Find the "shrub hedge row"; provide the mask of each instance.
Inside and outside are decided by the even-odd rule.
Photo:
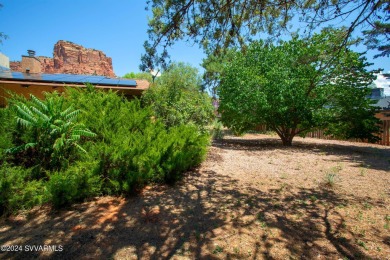
[[[10,100],[10,107],[0,110],[0,120],[5,123],[0,126],[0,161],[2,165],[0,169],[0,213],[9,213],[19,209],[25,209],[43,203],[51,203],[58,208],[86,198],[105,194],[116,195],[133,193],[149,182],[173,182],[179,179],[183,172],[197,165],[204,159],[209,141],[209,134],[200,132],[198,126],[184,125],[168,127],[154,117],[152,110],[148,107],[142,107],[138,100],[129,101],[112,92],[97,91],[92,85],[84,89],[69,88],[62,96],[56,93],[47,94],[43,103],[47,105],[48,100],[54,104],[61,102],[63,109],[77,107],[78,117],[64,116],[53,123],[38,124],[40,128],[55,128],[57,123],[64,127],[68,124],[82,125],[84,130],[95,134],[86,136],[80,135],[75,137],[79,132],[63,131],[60,137],[45,139],[45,135],[54,134],[50,129],[36,129],[33,125],[23,126],[14,119],[17,113],[15,104],[20,104],[20,98]],[[34,146],[24,145],[28,142],[35,143],[35,139],[46,140],[44,147],[52,147],[62,140],[73,140],[68,145],[82,147],[82,149],[68,149],[62,153],[52,152],[48,156],[60,158],[51,158],[50,161],[59,163],[49,167],[40,164],[39,154]],[[18,158],[30,155],[29,163]],[[31,101],[23,100],[24,105],[32,107]],[[8,149],[17,146],[24,148],[17,150]],[[36,110],[30,109],[34,115]],[[39,118],[47,118],[41,114]]]

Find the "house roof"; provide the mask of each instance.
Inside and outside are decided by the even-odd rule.
[[[390,97],[386,97],[384,98],[378,99],[378,102],[374,105],[379,107],[383,110],[390,110]]]
[[[133,89],[146,90],[149,86],[149,82],[142,80],[136,80],[120,78],[111,78],[104,76],[85,75],[73,74],[56,74],[34,73],[30,73],[14,72],[4,67],[0,67],[0,83],[30,84],[39,85],[62,86],[66,85],[73,86],[83,86],[87,83],[90,83],[100,88],[121,89]]]

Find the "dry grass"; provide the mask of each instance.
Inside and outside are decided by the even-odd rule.
[[[311,139],[297,139],[292,147],[283,147],[275,137],[263,135],[248,135],[239,138],[229,136],[213,145],[210,149],[207,161],[174,186],[148,186],[138,196],[129,198],[104,197],[80,204],[59,212],[54,212],[46,208],[41,208],[4,220],[0,224],[0,244],[17,245],[62,245],[64,250],[60,252],[1,252],[0,258],[23,258],[42,257],[60,259],[166,259],[326,259],[389,259],[390,251],[390,203],[389,148],[373,145]]]

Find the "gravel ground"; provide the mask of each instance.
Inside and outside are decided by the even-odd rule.
[[[0,252],[0,258],[9,259],[51,258],[58,259],[256,259],[390,259],[390,162],[390,148],[376,145],[325,140],[296,138],[292,147],[283,147],[275,136],[257,134],[240,137],[227,136],[210,147],[207,160],[199,167],[187,173],[181,181],[172,186],[152,185],[147,187],[137,196],[128,198],[112,197],[99,197],[57,212],[43,206],[0,221],[0,245],[20,245],[21,252]],[[53,246],[44,248],[32,248],[31,245]]]

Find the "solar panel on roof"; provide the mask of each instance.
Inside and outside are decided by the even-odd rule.
[[[10,69],[6,67],[0,65],[0,72],[5,71],[10,71]]]
[[[25,73],[23,74],[24,78],[25,79],[30,80],[34,80],[38,81],[42,80],[41,75],[42,74],[33,74]]]
[[[0,72],[0,77],[7,78],[12,78],[12,72],[9,70],[3,70],[1,71]]]
[[[19,72],[12,72],[11,74],[11,78],[16,79],[24,79],[23,73]]]
[[[126,79],[120,78],[109,78],[105,76],[80,75],[72,74],[40,74],[30,73],[12,72],[9,70],[0,69],[0,78],[11,79],[23,81],[24,80],[44,82],[59,83],[71,84],[72,83],[90,83],[94,85],[103,85],[131,87],[136,87],[137,84],[135,80]]]
[[[119,86],[133,86],[135,87],[137,85],[135,80],[121,79],[120,79],[118,83]]]
[[[117,85],[117,84],[119,80],[120,79],[105,78],[107,79],[104,79],[98,82],[98,84],[103,85]]]
[[[6,78],[21,80],[42,80],[41,78],[41,74],[32,74],[17,72],[11,72],[11,75],[7,75],[9,76]]]
[[[69,83],[80,83],[85,82],[85,78],[89,77],[86,75],[68,75],[65,77],[60,79],[61,81]]]
[[[85,80],[84,82],[93,84],[97,84],[101,81],[107,78],[104,76],[88,76],[88,77],[83,80]]]
[[[93,78],[97,81],[103,80],[104,79],[108,77],[104,76],[88,76],[92,78]]]
[[[47,81],[62,82],[61,80],[67,76],[66,74],[42,74],[42,80]]]
[[[41,76],[43,80],[53,80],[58,78],[58,75],[54,74],[42,74],[42,76]]]

